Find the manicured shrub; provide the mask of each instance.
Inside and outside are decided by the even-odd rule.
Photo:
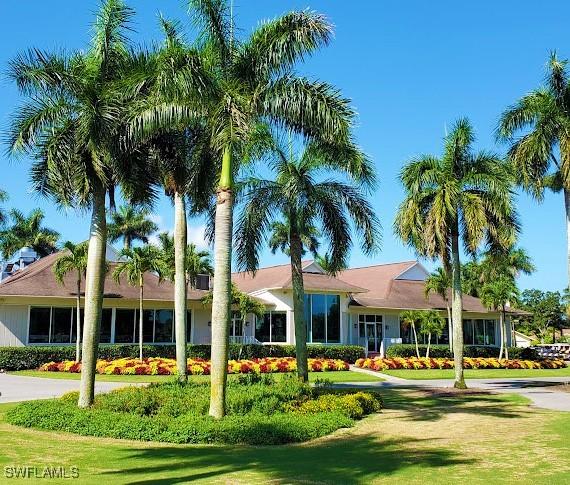
[[[263,377],[261,382],[246,385],[230,381],[227,391],[227,416],[220,420],[215,420],[208,416],[209,386],[204,383],[176,383],[152,384],[147,387],[129,387],[96,396],[94,406],[88,409],[79,409],[76,405],[77,393],[70,393],[57,400],[24,402],[8,411],[7,420],[14,425],[69,432],[83,435],[178,443],[213,443],[267,445],[307,441],[330,433],[340,428],[352,426],[354,420],[381,409],[381,400],[377,395],[367,392],[314,389],[292,377],[279,379]]]
[[[8,371],[31,369],[35,369],[47,362],[57,362],[75,359],[75,346],[30,346],[28,347],[0,347],[0,369]],[[295,347],[291,345],[249,345],[229,344],[229,358],[233,360],[244,359],[248,360],[269,357],[295,357]],[[308,357],[341,360],[352,363],[365,355],[363,347],[350,345],[308,345]],[[112,360],[127,358],[137,358],[139,354],[139,345],[105,344],[100,346],[98,355],[99,359]],[[143,355],[159,358],[175,359],[175,345],[143,345]],[[211,351],[210,345],[189,344],[187,347],[188,357],[196,359],[209,359]]]
[[[498,358],[500,350],[498,347],[484,346],[470,346],[464,346],[464,356],[478,358]],[[392,358],[395,357],[416,357],[416,349],[414,344],[396,344],[388,347],[386,351],[386,357]],[[535,350],[530,348],[508,347],[509,358],[515,359],[534,360],[538,360],[539,356]],[[430,348],[430,357],[437,358],[453,358],[453,353],[447,345],[432,345]],[[426,345],[419,345],[420,356],[424,356],[426,352]]]
[[[396,357],[392,358],[376,358],[360,359],[356,361],[355,366],[378,371],[400,369],[451,369],[455,366],[453,359],[445,358],[439,358]],[[464,360],[464,368],[469,369],[553,369],[566,367],[565,361],[556,359],[534,361],[530,360],[513,359],[479,358],[466,357]]]

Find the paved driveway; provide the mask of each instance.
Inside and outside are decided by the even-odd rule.
[[[80,380],[55,379],[31,377],[0,373],[0,403],[16,402],[20,401],[51,398],[58,397],[70,391],[79,391]],[[135,384],[115,382],[97,382],[95,388],[97,393],[106,391]]]

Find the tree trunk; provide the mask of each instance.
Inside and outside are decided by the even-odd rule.
[[[174,235],[175,257],[174,296],[175,330],[176,356],[178,381],[187,382],[187,356],[186,352],[187,334],[187,284],[185,263],[187,247],[187,227],[185,197],[176,191],[174,198],[175,208],[175,222]]]
[[[140,295],[139,300],[139,359],[142,363],[143,357],[143,311],[144,289],[144,273],[140,275],[139,284]]]
[[[450,351],[453,351],[453,333],[450,327],[452,324],[452,320],[451,309],[449,305],[447,304],[446,306],[448,318],[448,330],[449,334],[448,339],[449,341]]]
[[[505,311],[503,308],[502,316],[504,329],[505,343],[504,342],[505,350],[505,357],[507,360],[509,359],[508,346],[506,339],[507,335],[507,327]],[[512,337],[512,332],[511,334],[511,339]],[[511,344],[512,346],[512,341]]]
[[[77,280],[77,287],[76,310],[76,362],[79,362],[81,359],[81,311],[80,313],[81,305],[81,298],[80,294],[81,288],[81,272],[79,272],[79,276]]]
[[[453,350],[455,370],[454,388],[464,389],[467,387],[465,383],[463,363],[464,345],[462,319],[462,295],[460,266],[459,243],[459,232],[457,226],[457,222],[455,222],[455,226],[452,233],[452,308],[453,334]]]
[[[500,315],[500,319],[499,323],[500,327],[500,349],[499,360],[501,360],[502,359],[505,347],[505,330],[503,316],[503,312],[501,311]]]
[[[567,269],[568,275],[567,287],[570,287],[570,189],[564,189],[565,213],[566,217],[567,235]]]
[[[415,326],[416,325],[412,323],[411,326],[414,337],[414,339],[416,350],[417,357],[420,358],[420,355],[418,341],[417,334]]]
[[[308,362],[307,339],[307,328],[308,322],[305,321],[304,300],[304,283],[303,281],[301,256],[302,252],[302,242],[298,234],[290,234],[290,255],[292,278],[295,338],[297,369],[297,374],[299,379],[304,382],[308,382]]]
[[[428,333],[428,339],[426,351],[426,358],[429,358],[430,349],[431,339],[431,333],[432,332]]]
[[[85,283],[86,290],[85,294],[84,327],[82,349],[82,368],[78,406],[84,408],[92,405],[94,397],[95,374],[98,349],[105,280],[105,267],[107,235],[105,201],[105,189],[98,183],[93,190],[93,203]]]
[[[211,390],[209,414],[215,418],[222,418],[225,414],[225,399],[227,379],[228,347],[231,301],[231,269],[232,247],[233,217],[232,171],[231,166],[232,158],[231,147],[227,146],[224,150],[220,183],[217,192],[217,200],[215,220],[215,245],[214,280],[211,329],[212,334],[211,349]]]
[[[128,250],[129,249],[131,248],[131,240],[129,236],[125,235],[124,238],[124,249]]]

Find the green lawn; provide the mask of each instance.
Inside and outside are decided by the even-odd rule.
[[[309,372],[309,380],[313,382],[318,379],[325,379],[334,382],[375,382],[384,380],[380,377],[364,373],[349,371],[336,371],[332,372]],[[97,375],[95,380],[103,382],[123,382],[128,383],[137,382],[141,383],[152,382],[165,382],[174,378],[171,376],[143,376]],[[11,372],[11,374],[33,377],[80,380],[80,374],[57,372],[44,372],[33,370]],[[190,376],[190,379],[199,382],[209,381],[209,376]],[[284,374],[276,373],[272,375],[278,378]],[[236,378],[236,375],[229,375],[229,379]]]
[[[562,369],[539,369],[531,370],[509,369],[465,369],[465,379],[508,378],[547,377],[570,377],[570,366]],[[454,379],[454,369],[446,369],[442,370],[436,369],[424,369],[414,370],[406,369],[404,370],[394,370],[382,371],[382,373],[389,375],[406,379],[416,380],[437,379]]]
[[[5,423],[3,415],[12,405],[0,405],[0,477],[6,466],[52,466],[79,467],[79,484],[162,484],[195,482],[200,483],[385,483],[480,483],[559,484],[570,483],[570,447],[567,438],[570,434],[570,413],[561,413],[529,408],[523,397],[503,395],[456,395],[449,397],[429,391],[383,389],[387,410],[362,420],[353,428],[305,444],[267,447],[174,445],[95,438],[18,428]],[[50,483],[68,483],[73,480],[44,480]]]

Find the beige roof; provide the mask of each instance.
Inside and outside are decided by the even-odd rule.
[[[240,272],[232,274],[232,280],[242,292],[250,293],[265,289],[292,289],[291,269],[289,264],[284,264],[260,269],[254,274],[247,272]],[[303,272],[304,289],[310,291],[333,291],[351,293],[358,293],[368,291],[364,288],[347,282],[339,278],[335,278],[324,274]],[[307,266],[312,262],[304,262],[303,267]]]
[[[0,283],[0,296],[62,297],[76,297],[76,279],[74,274],[70,272],[64,279],[64,285],[57,284],[52,268],[61,253],[56,253],[45,257],[23,269]],[[126,278],[121,278],[121,284],[116,283],[111,274],[116,263],[110,263],[110,268],[105,281],[105,298],[139,299],[139,289],[128,284]],[[159,282],[159,278],[155,274],[148,273],[144,275],[145,288],[145,299],[169,301],[173,301],[173,285],[167,281]],[[188,300],[200,300],[207,292],[203,290],[194,290],[188,289]],[[84,292],[84,285],[81,291]]]

